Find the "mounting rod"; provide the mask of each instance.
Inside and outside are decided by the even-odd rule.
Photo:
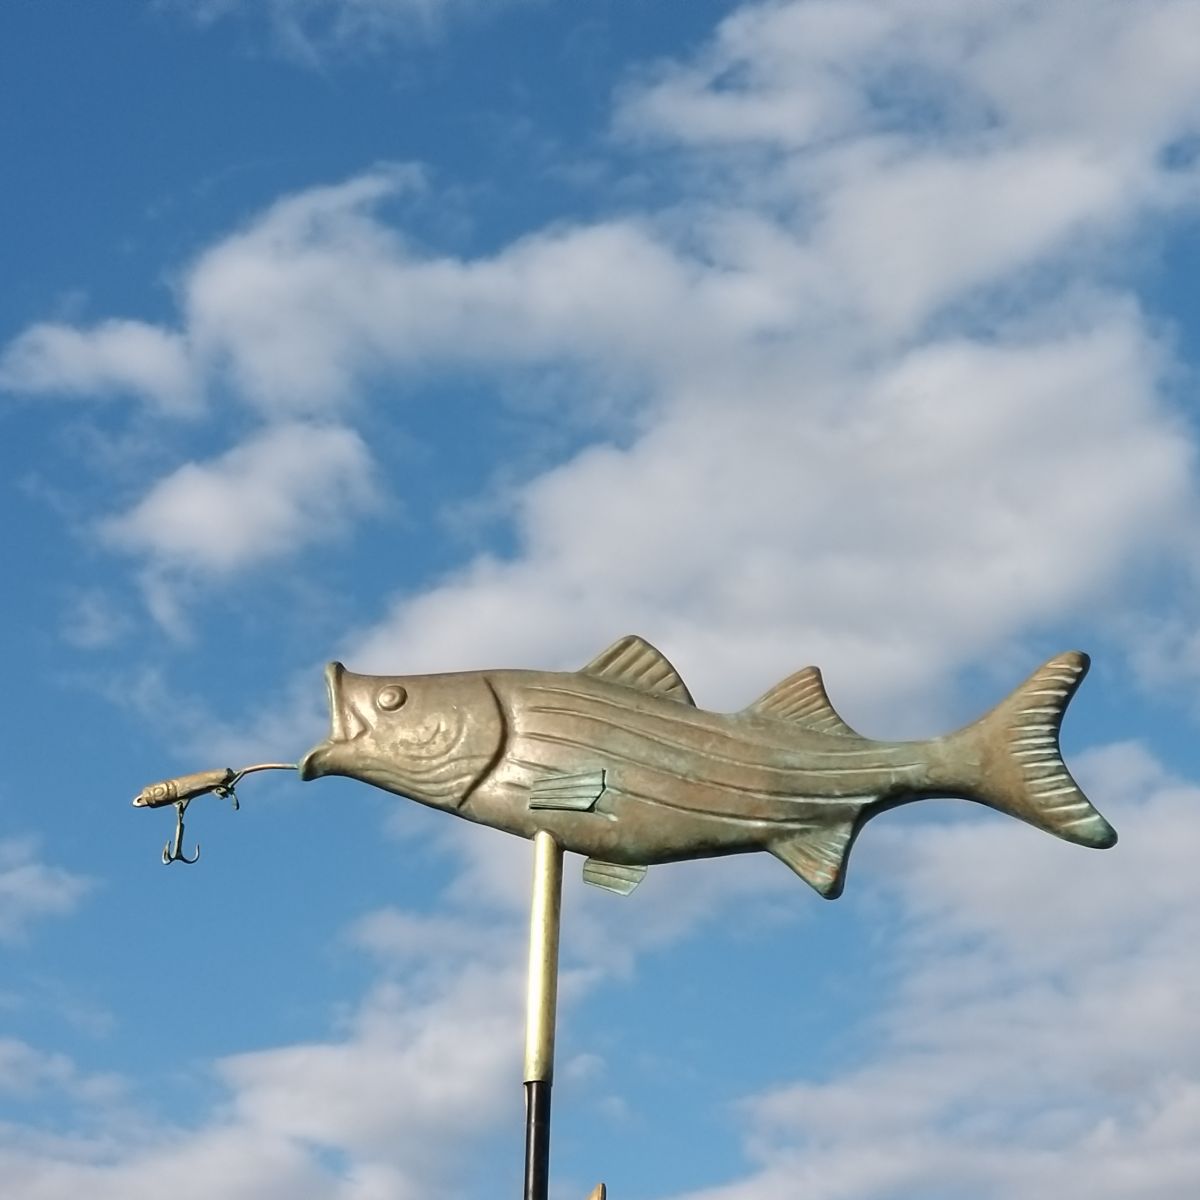
[[[556,1019],[563,852],[550,834],[540,830],[534,837],[534,868],[531,906],[524,1083],[526,1106],[526,1140],[524,1200],[547,1200],[551,1101]]]

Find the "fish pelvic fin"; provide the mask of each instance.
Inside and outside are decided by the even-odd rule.
[[[973,789],[975,799],[1068,841],[1093,848],[1110,848],[1118,839],[1114,829],[1087,799],[1070,774],[1061,756],[1059,733],[1065,709],[1088,670],[1090,659],[1081,652],[1071,651],[1050,659],[998,706],[973,725],[952,736],[950,740],[964,739],[973,744],[972,750],[982,769]]]
[[[628,895],[637,887],[647,874],[648,868],[644,865],[630,865],[613,863],[589,857],[584,864],[582,873],[584,882],[622,896]]]

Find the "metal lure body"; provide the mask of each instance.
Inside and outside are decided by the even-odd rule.
[[[894,743],[863,738],[844,723],[829,702],[818,669],[810,666],[784,680],[740,713],[716,713],[698,709],[671,663],[640,637],[622,638],[579,672],[501,670],[398,677],[356,675],[334,662],[326,670],[332,717],[331,735],[301,760],[300,776],[344,775],[522,837],[546,830],[564,848],[587,856],[585,879],[619,893],[631,891],[652,864],[758,850],[773,853],[827,898],[841,894],[849,849],[866,819],[896,805],[931,795],[976,800],[1078,844],[1106,848],[1117,835],[1079,790],[1059,755],[1058,732],[1064,709],[1087,669],[1087,656],[1072,652],[1055,657],[983,719],[946,737]]]
[[[198,797],[208,793],[231,788],[238,775],[231,767],[192,773],[149,785],[143,789],[132,801],[132,806],[153,808],[180,803],[185,804]]]

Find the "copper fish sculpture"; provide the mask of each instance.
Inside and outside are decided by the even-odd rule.
[[[858,735],[833,709],[817,667],[802,668],[738,713],[699,710],[675,668],[641,637],[622,638],[579,672],[504,670],[401,676],[355,675],[336,662],[326,668],[332,727],[329,738],[308,752],[298,767],[302,779],[340,774],[524,838],[544,829],[565,849],[586,856],[584,880],[619,894],[632,892],[652,864],[760,850],[771,852],[827,899],[841,895],[851,845],[867,819],[902,803],[934,796],[974,800],[1074,843],[1103,849],[1116,843],[1116,833],[1076,786],[1061,757],[1058,736],[1063,713],[1090,663],[1079,651],[1057,655],[982,719],[948,735],[921,741],[875,741]]]

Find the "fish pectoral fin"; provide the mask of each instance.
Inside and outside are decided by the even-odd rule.
[[[694,700],[676,669],[662,653],[643,639],[635,635],[628,635],[614,643],[579,672],[639,690],[672,699],[694,707]]]
[[[815,666],[807,666],[777,684],[744,711],[789,721],[816,732],[856,736],[860,736],[837,713],[828,697],[820,670]]]
[[[582,875],[585,882],[622,896],[630,894],[644,878],[649,869],[644,865],[633,866],[608,862],[588,857],[584,864]]]
[[[605,790],[605,771],[601,769],[583,773],[550,775],[537,780],[530,786],[529,809],[552,809],[578,811],[591,811]]]
[[[827,899],[837,898],[842,892],[847,857],[856,833],[856,822],[849,821],[837,825],[822,827],[811,827],[799,833],[777,839],[766,848]]]

